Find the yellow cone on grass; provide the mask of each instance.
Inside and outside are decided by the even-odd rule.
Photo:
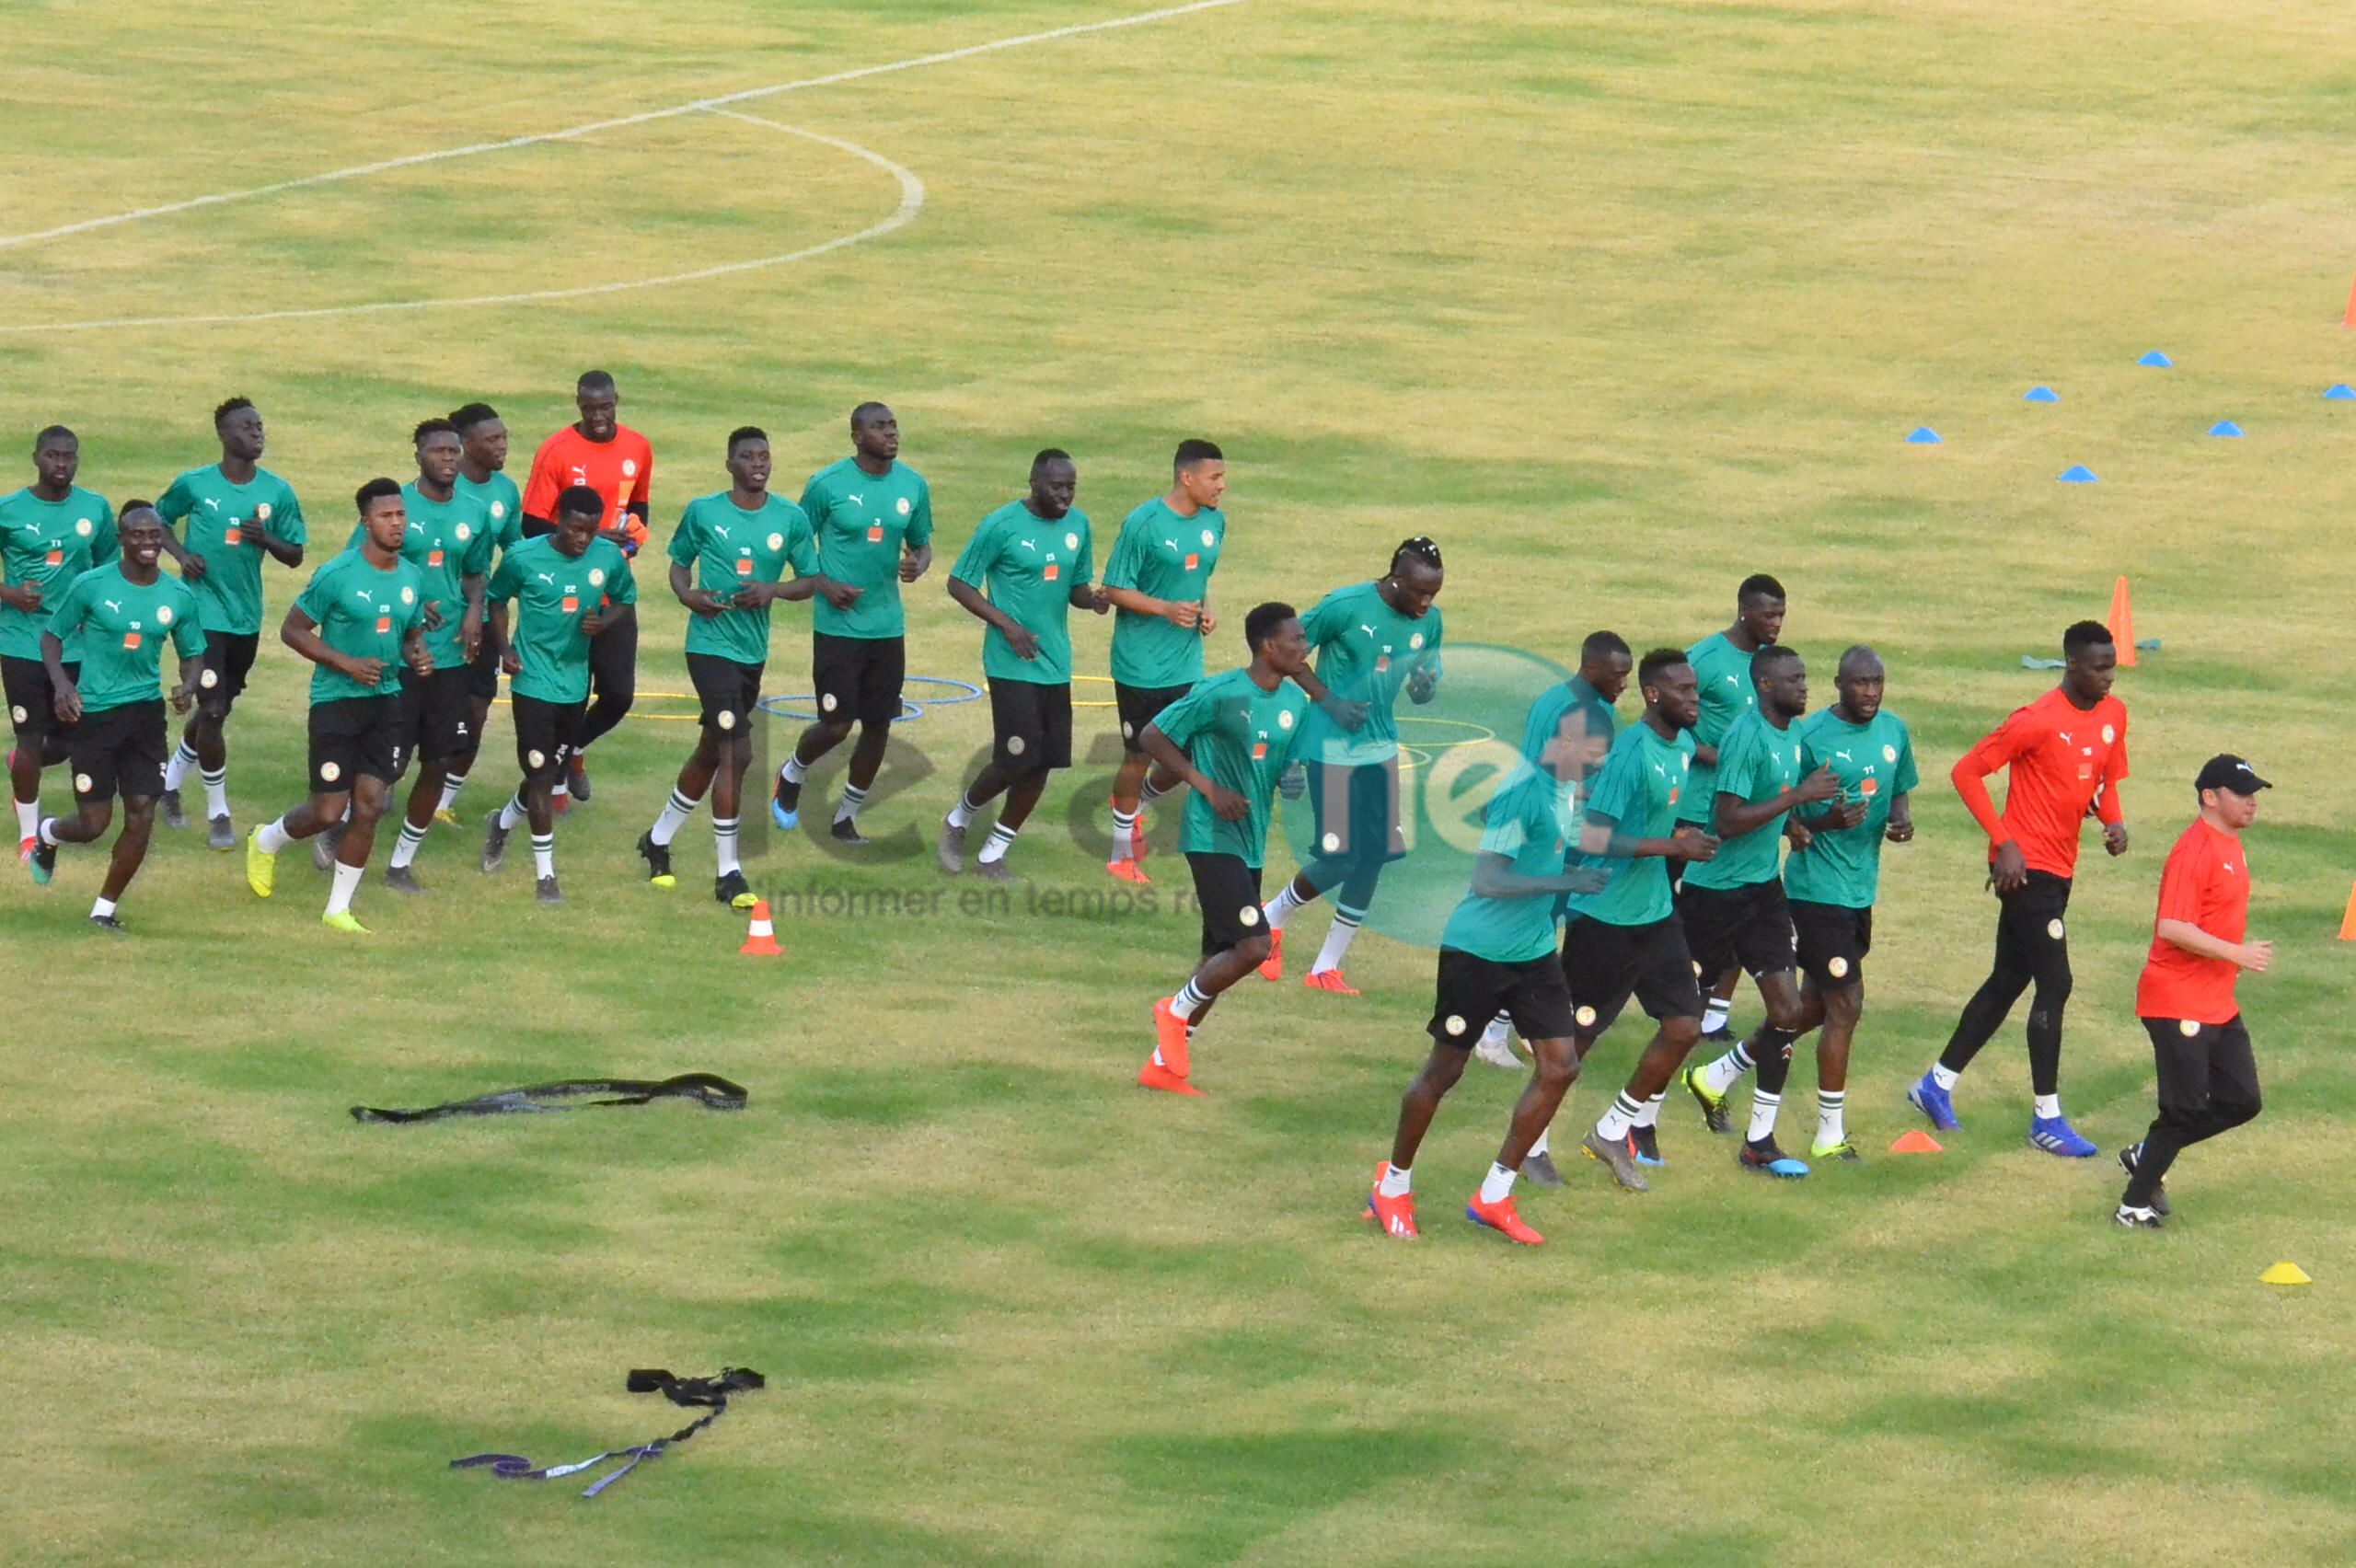
[[[2262,1283],[2278,1286],[2302,1286],[2311,1283],[2310,1276],[2293,1262],[2281,1261],[2264,1270],[2258,1277]]]

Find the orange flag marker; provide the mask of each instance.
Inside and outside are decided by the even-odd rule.
[[[2133,667],[2136,663],[2135,640],[2131,617],[2128,579],[2121,574],[2116,580],[2110,610],[2107,624],[2117,650],[2117,661],[2119,667]]]

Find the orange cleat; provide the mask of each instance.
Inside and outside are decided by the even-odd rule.
[[[1357,997],[1361,993],[1347,983],[1338,969],[1311,972],[1303,979],[1304,987],[1346,997]]]
[[[1149,857],[1150,850],[1148,839],[1150,824],[1149,815],[1141,805],[1136,816],[1131,843],[1131,859],[1140,862]]]
[[[28,863],[38,845],[37,837],[28,836],[19,840],[18,858],[20,864]]]
[[[1514,1242],[1532,1246],[1542,1244],[1543,1237],[1519,1219],[1513,1198],[1510,1194],[1493,1205],[1482,1203],[1477,1190],[1464,1210],[1468,1220],[1479,1226],[1498,1231]]]
[[[1412,1193],[1403,1193],[1394,1198],[1385,1198],[1380,1192],[1380,1182],[1390,1170],[1387,1160],[1378,1164],[1374,1187],[1370,1190],[1367,1206],[1360,1217],[1377,1222],[1388,1236],[1404,1239],[1417,1239]]]
[[[1156,1035],[1156,1045],[1166,1066],[1176,1078],[1184,1078],[1189,1075],[1188,1026],[1175,1012],[1173,1008],[1174,997],[1156,1001],[1153,1013]]]
[[[1117,859],[1107,862],[1106,870],[1116,879],[1140,885],[1150,885],[1150,880],[1140,866],[1134,859]]]
[[[1202,1091],[1191,1085],[1186,1079],[1149,1058],[1141,1068],[1137,1080],[1139,1086],[1188,1097],[1201,1097]]]
[[[1258,975],[1265,981],[1275,982],[1283,978],[1283,933],[1280,928],[1269,932],[1270,945],[1269,956],[1257,967]]]

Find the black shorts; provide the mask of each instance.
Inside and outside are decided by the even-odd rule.
[[[1780,876],[1730,890],[1684,883],[1676,894],[1676,908],[1684,927],[1689,950],[1703,978],[1711,985],[1737,964],[1753,977],[1791,971],[1796,966],[1792,921]]]
[[[105,801],[119,793],[127,801],[159,797],[168,749],[163,699],[156,698],[92,712],[86,711],[67,737],[75,797],[82,801]]]
[[[400,672],[401,691],[395,777],[411,757],[424,763],[435,763],[468,751],[473,744],[469,712],[471,672],[465,666],[439,670],[422,679],[405,665]]]
[[[1143,755],[1139,738],[1147,727],[1161,711],[1187,695],[1192,688],[1192,684],[1156,687],[1132,686],[1115,681],[1115,699],[1125,749],[1131,755]]]
[[[501,654],[491,646],[492,639],[485,634],[476,658],[467,665],[468,696],[474,700],[487,702],[496,698],[501,672]]]
[[[1192,874],[1203,924],[1202,953],[1206,958],[1239,946],[1247,940],[1266,932],[1261,899],[1262,868],[1247,866],[1238,855],[1216,853],[1187,852],[1186,857]]]
[[[812,670],[817,707],[823,721],[868,725],[890,724],[899,717],[905,675],[905,638],[863,639],[814,632]]]
[[[1872,907],[1857,908],[1803,900],[1791,900],[1788,906],[1796,939],[1796,954],[1801,970],[1820,992],[1861,985],[1863,962],[1871,948]]]
[[[1405,848],[1399,823],[1400,781],[1396,756],[1379,763],[1331,765],[1314,761],[1307,762],[1308,795],[1313,816],[1313,844],[1319,859],[1361,864],[1386,864],[1404,858]]]
[[[2041,973],[2042,965],[2058,963],[2063,974],[2068,973],[2065,917],[2073,884],[2070,879],[2030,869],[2024,886],[2016,893],[1997,895],[2000,906],[1997,940],[1999,954],[2009,951],[2021,964]]]
[[[259,634],[244,634],[204,628],[204,669],[198,694],[198,709],[211,718],[225,717],[246,687],[260,645]]]
[[[759,701],[765,664],[745,663],[717,655],[691,652],[686,655],[687,673],[700,704],[700,723],[705,731],[724,740],[749,733],[747,724]]]
[[[4,691],[17,744],[37,748],[48,735],[69,733],[71,727],[59,721],[54,710],[54,692],[44,661],[9,656],[0,658],[0,686]],[[64,665],[69,678],[78,680],[79,663],[70,663]]]
[[[568,703],[558,703],[511,693],[511,707],[518,763],[526,782],[553,782],[563,772],[583,732],[587,699]]]
[[[1593,1041],[1610,1027],[1633,995],[1647,1016],[1657,1020],[1680,1017],[1699,1019],[1703,1006],[1680,917],[1673,913],[1663,920],[1642,926],[1616,926],[1583,915],[1575,917],[1565,930],[1561,963],[1575,1008],[1574,1023],[1577,1036]]]
[[[994,727],[993,763],[1003,770],[1021,774],[1071,767],[1072,712],[1070,686],[1040,684],[1001,678],[990,680],[988,691]]]
[[[313,794],[341,793],[352,790],[358,776],[372,777],[390,784],[399,774],[405,699],[397,695],[369,698],[347,698],[311,705],[308,718],[310,785]]]
[[[1438,952],[1436,1006],[1427,1030],[1436,1043],[1470,1050],[1491,1019],[1503,1010],[1525,1040],[1571,1039],[1575,1032],[1574,1009],[1563,965],[1553,953],[1519,963],[1498,963],[1461,950],[1443,948]]]

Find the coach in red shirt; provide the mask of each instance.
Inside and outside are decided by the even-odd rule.
[[[633,559],[648,537],[653,457],[650,444],[641,434],[618,423],[618,393],[612,375],[599,369],[582,374],[575,389],[579,421],[552,433],[537,447],[521,502],[525,536],[552,533],[556,496],[571,486],[586,486],[597,491],[605,502],[603,533]],[[569,778],[558,783],[556,792],[588,800],[590,791],[583,753],[590,744],[619,723],[633,703],[638,628],[635,617],[624,618],[592,639],[592,701],[583,721],[582,738],[572,757]]]
[[[2256,791],[2271,787],[2240,757],[2223,754],[2206,763],[2195,779],[2199,815],[2174,845],[2162,872],[2153,942],[2137,986],[2136,1009],[2154,1044],[2159,1113],[2142,1141],[2119,1154],[2130,1179],[2114,1218],[2124,1228],[2156,1228],[2169,1211],[2161,1181],[2181,1149],[2255,1118],[2261,1104],[2250,1039],[2239,1012],[2235,991],[2239,972],[2264,973],[2271,966],[2272,943],[2245,941],[2251,874],[2239,836],[2256,818]]]

